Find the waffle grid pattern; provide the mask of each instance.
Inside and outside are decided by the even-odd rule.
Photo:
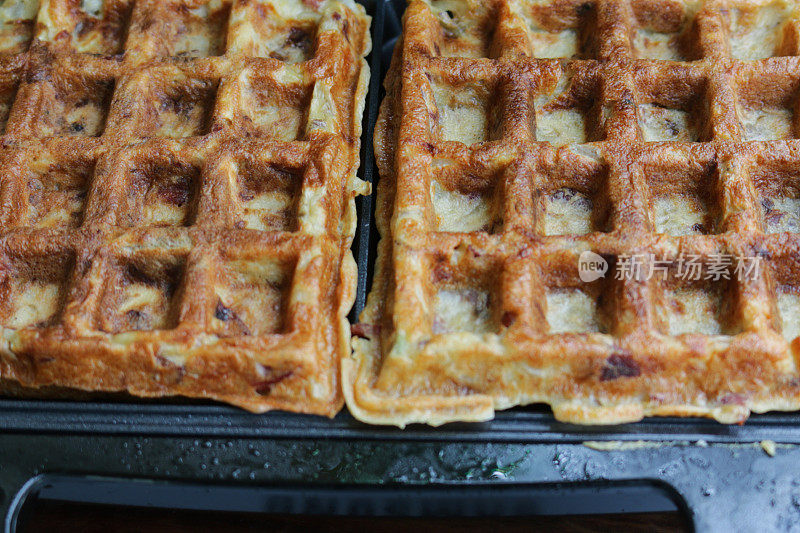
[[[369,21],[362,6],[350,1],[111,0],[101,1],[45,0],[38,2],[5,2],[0,9],[0,91],[3,101],[0,158],[0,273],[0,378],[29,387],[56,386],[98,391],[124,391],[143,396],[183,395],[225,401],[257,412],[275,408],[332,415],[340,409],[339,360],[349,350],[350,334],[346,316],[354,298],[356,268],[349,249],[355,229],[354,197],[366,187],[356,178],[361,122],[368,75]]]
[[[558,420],[581,423],[623,423],[651,415],[711,416],[722,422],[741,422],[752,411],[800,408],[800,376],[797,369],[800,271],[798,227],[800,172],[800,130],[796,129],[800,63],[800,14],[793,2],[632,0],[467,2],[411,0],[405,14],[403,43],[396,48],[375,140],[381,174],[377,218],[382,237],[376,279],[354,341],[354,357],[343,365],[347,407],[362,421],[397,424],[487,420],[496,409],[537,402],[550,404]],[[714,280],[712,264],[720,257],[757,258],[757,275]],[[583,283],[577,270],[581,252],[599,253],[610,265],[607,277]],[[634,255],[645,256],[645,271],[657,261],[660,275],[613,277],[617,265]],[[683,257],[695,257],[701,265],[701,280],[686,279],[679,271]]]

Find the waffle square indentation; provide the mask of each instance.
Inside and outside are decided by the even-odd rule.
[[[294,231],[297,227],[297,213],[299,198],[303,180],[302,170],[281,166],[268,162],[247,158],[239,161],[236,165],[237,183],[238,187],[237,196],[241,211],[237,227],[267,231]]]
[[[614,302],[613,293],[614,286],[619,283],[614,277],[615,259],[608,260],[609,268],[604,277],[589,281],[583,281],[579,276],[579,257],[572,257],[564,263],[565,257],[554,257],[552,261],[544,261],[540,271],[545,309],[544,317],[550,334],[560,334],[567,333],[576,334],[599,333],[607,334],[611,332],[614,313],[613,306]]]
[[[751,2],[747,3],[743,2],[735,3],[730,10],[726,10],[731,54],[735,59],[748,60],[755,60],[784,55],[784,47],[787,34],[784,30],[785,25],[793,14],[796,3],[782,0],[777,0],[767,3]]]
[[[501,133],[501,113],[496,108],[497,84],[482,82],[469,82],[454,84],[436,76],[429,77],[434,108],[430,111],[433,116],[433,127],[440,139],[444,141],[454,141],[469,145],[481,142],[500,139]]]
[[[634,57],[640,59],[649,59],[671,61],[685,61],[699,58],[700,54],[696,36],[692,30],[693,6],[677,0],[661,2],[656,2],[649,0],[640,0],[632,2],[636,25],[633,31],[632,42]]]
[[[266,74],[257,73],[253,68],[247,68],[238,77],[235,82],[223,87],[220,92],[221,98],[232,105],[222,107],[222,112],[217,119],[231,124],[233,128],[248,136],[270,138],[281,141],[292,141],[303,138],[306,134],[309,111],[314,86],[288,80],[301,78],[301,73],[290,68]],[[287,81],[278,81],[279,77]]]
[[[0,53],[14,54],[24,52],[29,48],[32,38],[39,6],[39,0],[24,0],[13,2],[4,2],[0,7]]]
[[[110,333],[162,330],[172,329],[179,323],[179,294],[185,269],[186,257],[182,255],[170,255],[146,252],[139,256],[124,257],[112,262],[102,298],[101,307],[100,329]]]
[[[667,334],[674,336],[689,334],[714,335],[734,335],[740,331],[733,312],[733,307],[736,292],[733,287],[736,281],[723,279],[717,280],[705,279],[708,275],[707,265],[703,265],[700,276],[697,280],[678,275],[677,269],[672,268],[662,283],[664,290],[664,301],[658,303],[658,312],[662,315]]]
[[[712,235],[720,232],[720,220],[722,209],[720,202],[719,173],[715,164],[693,164],[683,168],[660,169],[656,167],[645,167],[644,174],[649,185],[652,219],[656,232],[674,236],[697,235]]]
[[[39,137],[54,136],[78,136],[93,137],[100,136],[105,130],[109,108],[114,88],[114,81],[110,79],[98,79],[64,71],[58,71],[40,81],[36,81],[29,89],[36,91],[42,108],[33,119],[32,134]]]
[[[541,181],[542,188],[535,193],[538,225],[544,235],[582,235],[594,232],[610,232],[610,219],[611,203],[608,197],[607,168],[603,166],[592,169],[569,169],[566,175],[545,175]]]
[[[444,232],[472,232],[479,231],[494,233],[499,232],[503,224],[503,196],[500,174],[481,175],[442,159],[436,159],[434,163],[430,191],[436,230]]]
[[[18,257],[6,268],[0,278],[0,325],[13,329],[45,327],[55,325],[60,321],[66,298],[67,286],[74,264],[74,254],[63,250],[52,254]]]
[[[142,161],[131,163],[124,178],[127,190],[127,207],[123,217],[134,225],[151,226],[190,226],[195,220],[201,185],[201,168],[195,164],[162,154],[149,156]]]
[[[479,334],[494,333],[500,331],[500,316],[501,312],[499,273],[493,268],[467,260],[454,263],[437,259],[432,267],[433,294],[432,317],[432,334],[440,334],[464,332]]]
[[[218,82],[213,80],[191,77],[174,69],[164,70],[163,76],[158,72],[153,72],[151,76],[146,75],[136,76],[125,89],[126,96],[135,100],[134,123],[130,131],[131,135],[145,137],[149,136],[179,138],[204,135],[210,131]]]
[[[146,12],[142,14],[143,19],[132,28],[133,40],[147,42],[154,47],[157,56],[176,57],[212,57],[224,54],[228,22],[231,6],[230,0],[200,0],[187,3],[183,0],[158,0],[152,4],[144,6]]]
[[[768,162],[753,167],[750,172],[758,196],[758,200],[763,218],[763,225],[765,233],[800,233],[800,166],[790,162]]]
[[[747,72],[739,89],[738,117],[742,127],[742,141],[761,141],[794,139],[799,136],[798,123],[800,117],[797,112],[800,101],[800,83],[795,73],[786,71],[773,73],[760,73],[756,70]]]
[[[39,17],[36,36],[39,40],[52,43],[57,46],[65,45],[79,53],[99,55],[115,55],[123,51],[134,0],[42,0],[40,10],[48,13],[47,17]]]
[[[769,274],[771,293],[774,298],[775,309],[776,313],[772,315],[773,325],[788,343],[795,344],[795,340],[800,336],[800,282],[800,274],[795,246],[787,249],[774,249],[760,261],[760,265]]]
[[[24,194],[26,210],[21,222],[24,227],[47,228],[71,228],[79,226],[82,222],[86,199],[91,185],[95,164],[95,159],[79,154],[65,156],[42,153],[25,162],[22,170],[25,186]]]
[[[696,78],[684,71],[684,75],[663,77],[656,73],[644,74],[637,79],[640,89],[640,95],[637,112],[639,126],[644,142],[700,142],[710,140],[711,134],[709,105],[706,94],[707,81]],[[656,74],[652,78],[649,74]]]
[[[288,63],[301,63],[309,60],[314,56],[319,19],[319,14],[300,0],[280,1],[267,1],[261,2],[235,2],[231,12],[231,35],[228,46],[229,51],[253,57],[271,58]]]
[[[777,301],[778,309],[781,321],[781,333],[788,342],[792,341],[800,335],[800,292],[796,286],[783,285],[778,288],[777,295]]]
[[[596,29],[596,7],[593,2],[584,2],[569,0],[553,0],[545,2],[521,1],[521,13],[526,25],[530,53],[535,58],[592,58],[596,56],[596,45],[593,33]]]
[[[591,76],[577,75],[571,71],[564,71],[555,85],[541,87],[534,103],[536,118],[535,140],[541,142],[548,142],[556,146],[604,140],[605,134],[599,111],[598,84]]]
[[[547,292],[547,319],[551,333],[581,333],[604,332],[605,328],[601,315],[598,311],[597,296],[579,288],[557,289]]]
[[[216,301],[214,305],[211,329],[220,336],[255,336],[282,333],[288,325],[287,317],[290,291],[295,265],[273,258],[264,258],[256,260],[229,258],[223,263],[218,274],[218,283],[215,288]]]
[[[471,0],[430,0],[430,9],[434,27],[434,52],[436,56],[482,58],[493,56],[492,43],[496,12],[493,4]]]

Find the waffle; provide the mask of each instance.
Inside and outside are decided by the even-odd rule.
[[[0,157],[0,378],[17,390],[67,388],[94,391],[120,391],[147,397],[178,395],[224,401],[256,412],[277,409],[332,415],[342,407],[339,360],[351,347],[346,315],[354,299],[356,268],[350,250],[355,224],[354,197],[366,188],[356,177],[368,68],[363,57],[370,49],[369,20],[363,7],[349,0],[95,0],[5,1],[0,8],[0,83],[2,130]]]
[[[375,141],[381,177],[376,218],[382,237],[374,285],[354,339],[354,356],[343,365],[346,402],[357,419],[391,425],[487,420],[499,409],[530,403],[548,403],[559,421],[595,424],[629,422],[653,415],[708,416],[725,423],[742,422],[752,412],[800,409],[800,261],[800,113],[800,14],[794,2],[630,0],[473,1],[411,0],[405,13],[403,39],[394,53]],[[636,256],[645,270],[625,272]],[[582,257],[594,260],[585,264],[586,281],[578,264]],[[719,275],[719,265],[727,258],[726,276]],[[692,261],[700,275],[686,275]]]

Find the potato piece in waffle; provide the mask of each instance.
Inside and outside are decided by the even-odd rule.
[[[14,389],[57,387],[98,391],[123,391],[142,396],[179,395],[220,400],[258,412],[276,408],[333,416],[342,406],[339,360],[350,351],[350,331],[346,316],[354,298],[356,269],[350,250],[355,227],[354,196],[366,188],[356,177],[368,68],[363,57],[370,49],[369,20],[363,7],[349,0],[252,0],[44,0],[40,2],[5,2],[0,9],[0,116],[3,128],[0,152],[0,378]]]
[[[410,0],[404,19],[404,32],[389,73],[375,144],[381,175],[376,219],[382,236],[374,285],[354,340],[354,356],[342,366],[347,407],[362,421],[398,425],[491,419],[495,410],[536,402],[550,404],[557,419],[576,423],[618,423],[653,415],[710,416],[722,422],[742,422],[751,411],[800,409],[800,291],[800,135],[798,110],[800,81],[800,14],[794,2],[777,0],[682,2],[674,0],[504,0],[488,1]],[[606,265],[605,276],[581,276],[580,257],[596,263],[595,275]],[[637,256],[640,271],[626,271]],[[690,260],[698,274],[686,275]]]

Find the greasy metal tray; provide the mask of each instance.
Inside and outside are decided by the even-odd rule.
[[[452,424],[436,429],[416,425],[403,430],[362,425],[345,412],[333,419],[282,413],[255,415],[220,405],[143,402],[77,402],[0,399],[0,511],[7,531],[14,531],[27,498],[193,509],[366,516],[516,516],[680,510],[698,530],[778,530],[795,528],[800,520],[800,415],[760,415],[737,427],[699,419],[649,419],[637,424],[608,427],[583,427],[557,423],[547,409],[536,407],[499,412],[494,420],[479,424]],[[400,28],[401,0],[364,0],[373,18],[372,80],[365,114],[361,177],[369,181],[377,179],[370,140],[382,92],[380,84]],[[353,316],[363,307],[373,265],[376,237],[372,221],[373,196],[358,199],[359,222],[354,247],[359,268],[358,291]],[[759,443],[769,440],[778,443],[772,458]]]

